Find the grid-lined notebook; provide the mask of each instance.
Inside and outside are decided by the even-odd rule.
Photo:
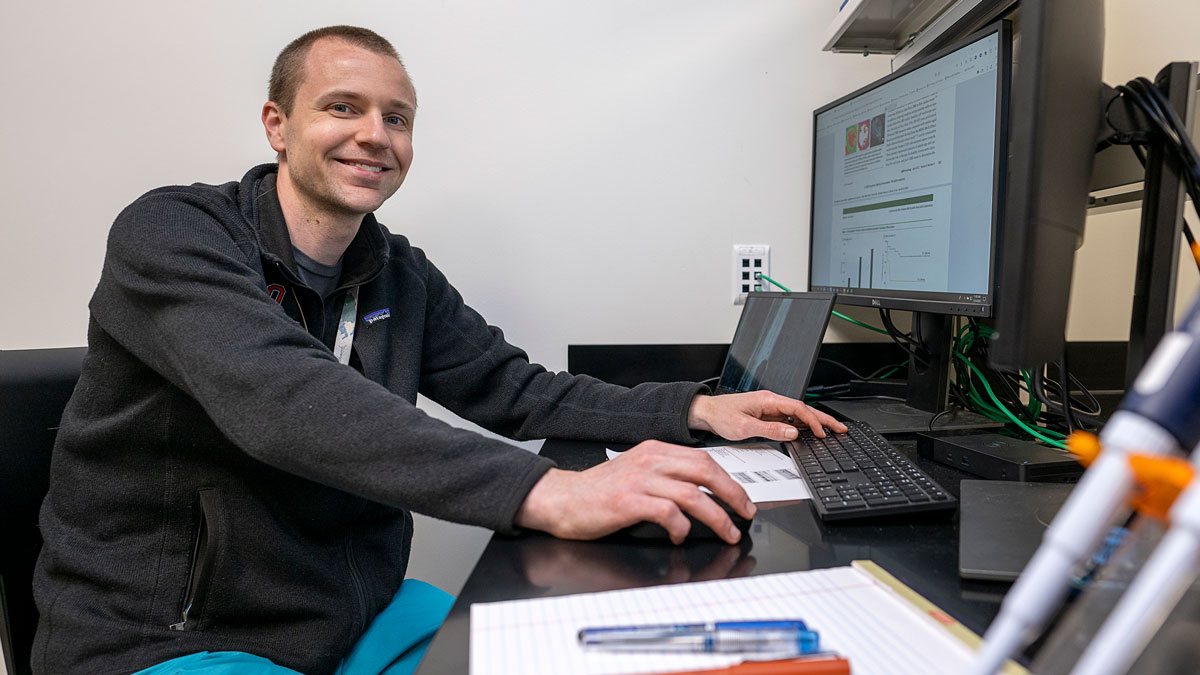
[[[800,618],[820,634],[822,649],[833,650],[848,658],[854,675],[958,675],[966,670],[979,638],[870,561],[856,561],[853,566],[517,601],[473,604],[471,608],[470,675],[575,673],[597,675],[676,672],[728,666],[738,662],[737,656],[686,654],[619,654],[585,651],[577,645],[577,632],[584,627],[641,624],[688,623],[709,621]],[[1024,669],[1010,663],[1007,673],[1025,673]]]

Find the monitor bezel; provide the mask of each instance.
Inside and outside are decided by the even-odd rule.
[[[808,266],[808,289],[812,291],[837,293],[837,304],[988,318],[993,315],[998,283],[997,265],[1008,180],[1007,173],[1009,113],[1012,73],[1012,29],[1010,20],[999,20],[944,48],[919,59],[915,59],[896,71],[814,110],[812,120],[812,172],[810,178],[810,190]],[[993,34],[998,34],[997,112],[995,125],[996,149],[993,158],[993,176],[989,258],[988,291],[982,302],[971,298],[981,294],[959,294],[947,292],[895,291],[814,284],[813,275],[815,249],[813,245],[817,170],[817,119],[819,115],[876,89]]]

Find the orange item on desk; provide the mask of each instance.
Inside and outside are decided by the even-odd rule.
[[[827,657],[807,657],[770,661],[747,661],[736,665],[714,669],[673,673],[662,675],[851,675],[849,660],[843,657],[829,656]]]

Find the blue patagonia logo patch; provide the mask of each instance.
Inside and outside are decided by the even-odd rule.
[[[364,315],[364,319],[368,325],[390,317],[390,308],[384,308]]]

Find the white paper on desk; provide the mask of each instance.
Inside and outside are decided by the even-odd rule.
[[[811,497],[806,485],[798,473],[790,457],[765,444],[697,448],[707,453],[737,482],[743,487],[752,502],[758,503],[763,502],[807,499]],[[607,457],[611,460],[621,454],[606,448]]]
[[[959,675],[968,670],[973,654],[968,647],[871,575],[856,566],[546,598],[471,605],[470,628],[470,675],[530,675],[656,673],[723,667],[736,663],[736,656],[700,654],[616,654],[584,650],[576,643],[578,630],[587,627],[757,619],[801,619],[820,635],[822,649],[837,651],[849,659],[854,675]]]

